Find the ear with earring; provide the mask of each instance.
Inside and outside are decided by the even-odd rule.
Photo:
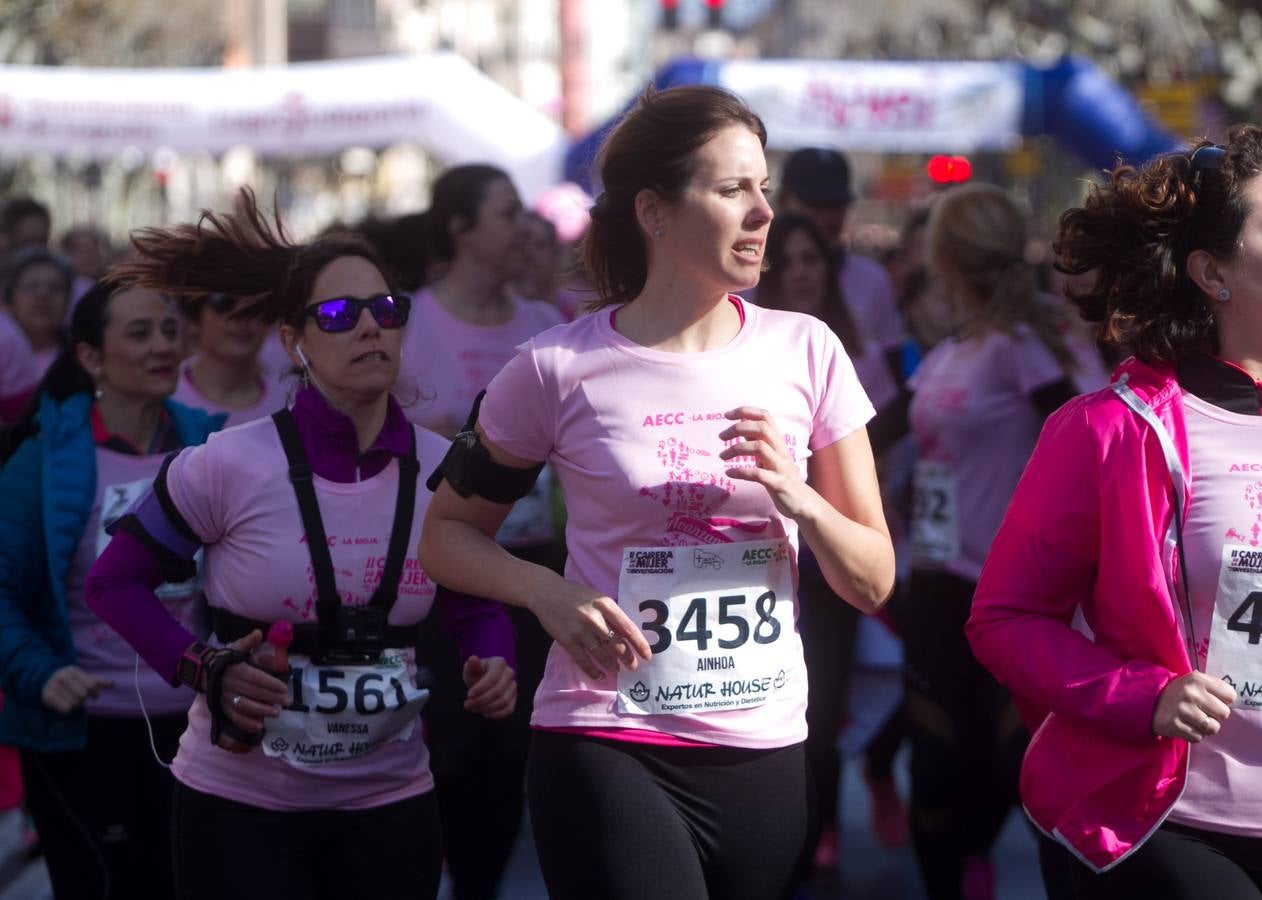
[[[1224,303],[1230,300],[1231,296],[1230,290],[1224,287],[1218,290],[1217,295],[1218,302]]]

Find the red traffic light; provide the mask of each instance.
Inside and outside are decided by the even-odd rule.
[[[971,164],[967,158],[962,156],[951,156],[938,154],[930,158],[926,167],[927,174],[931,180],[939,184],[960,183],[970,180],[972,173]]]

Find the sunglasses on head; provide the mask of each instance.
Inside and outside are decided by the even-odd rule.
[[[308,305],[303,311],[303,317],[312,317],[321,331],[333,333],[352,330],[358,322],[362,311],[366,308],[380,327],[384,329],[393,329],[401,327],[407,322],[411,306],[411,298],[404,295],[396,297],[389,294],[381,294],[365,299],[350,297],[333,298]]]
[[[1227,152],[1227,146],[1207,144],[1200,147],[1193,151],[1189,159],[1189,166],[1194,187],[1199,187],[1201,182],[1203,173],[1207,171],[1215,171],[1221,168]]]

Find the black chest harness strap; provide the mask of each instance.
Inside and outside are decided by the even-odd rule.
[[[377,661],[383,649],[415,647],[420,625],[402,626],[387,625],[387,616],[396,601],[414,517],[419,468],[414,430],[409,425],[409,453],[399,457],[399,482],[392,530],[380,582],[366,606],[343,606],[336,585],[334,570],[313,481],[313,472],[306,457],[291,411],[282,409],[272,415],[289,465],[288,475],[296,495],[316,584],[316,624],[297,625],[290,652],[312,657],[316,662],[334,664],[361,664]],[[212,610],[215,634],[225,644],[242,637],[259,628],[266,635],[270,623],[254,620],[217,608]]]

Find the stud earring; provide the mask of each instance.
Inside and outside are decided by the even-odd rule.
[[[100,368],[98,368],[93,371],[94,381],[96,385],[93,396],[95,400],[101,400],[103,396],[103,392],[99,385],[99,380],[102,373]]]
[[[662,235],[661,229],[659,228],[654,230],[653,235],[654,239],[660,239]]]
[[[1227,302],[1231,297],[1231,293],[1229,289],[1225,288],[1221,288],[1217,293],[1217,298],[1219,302]]]

